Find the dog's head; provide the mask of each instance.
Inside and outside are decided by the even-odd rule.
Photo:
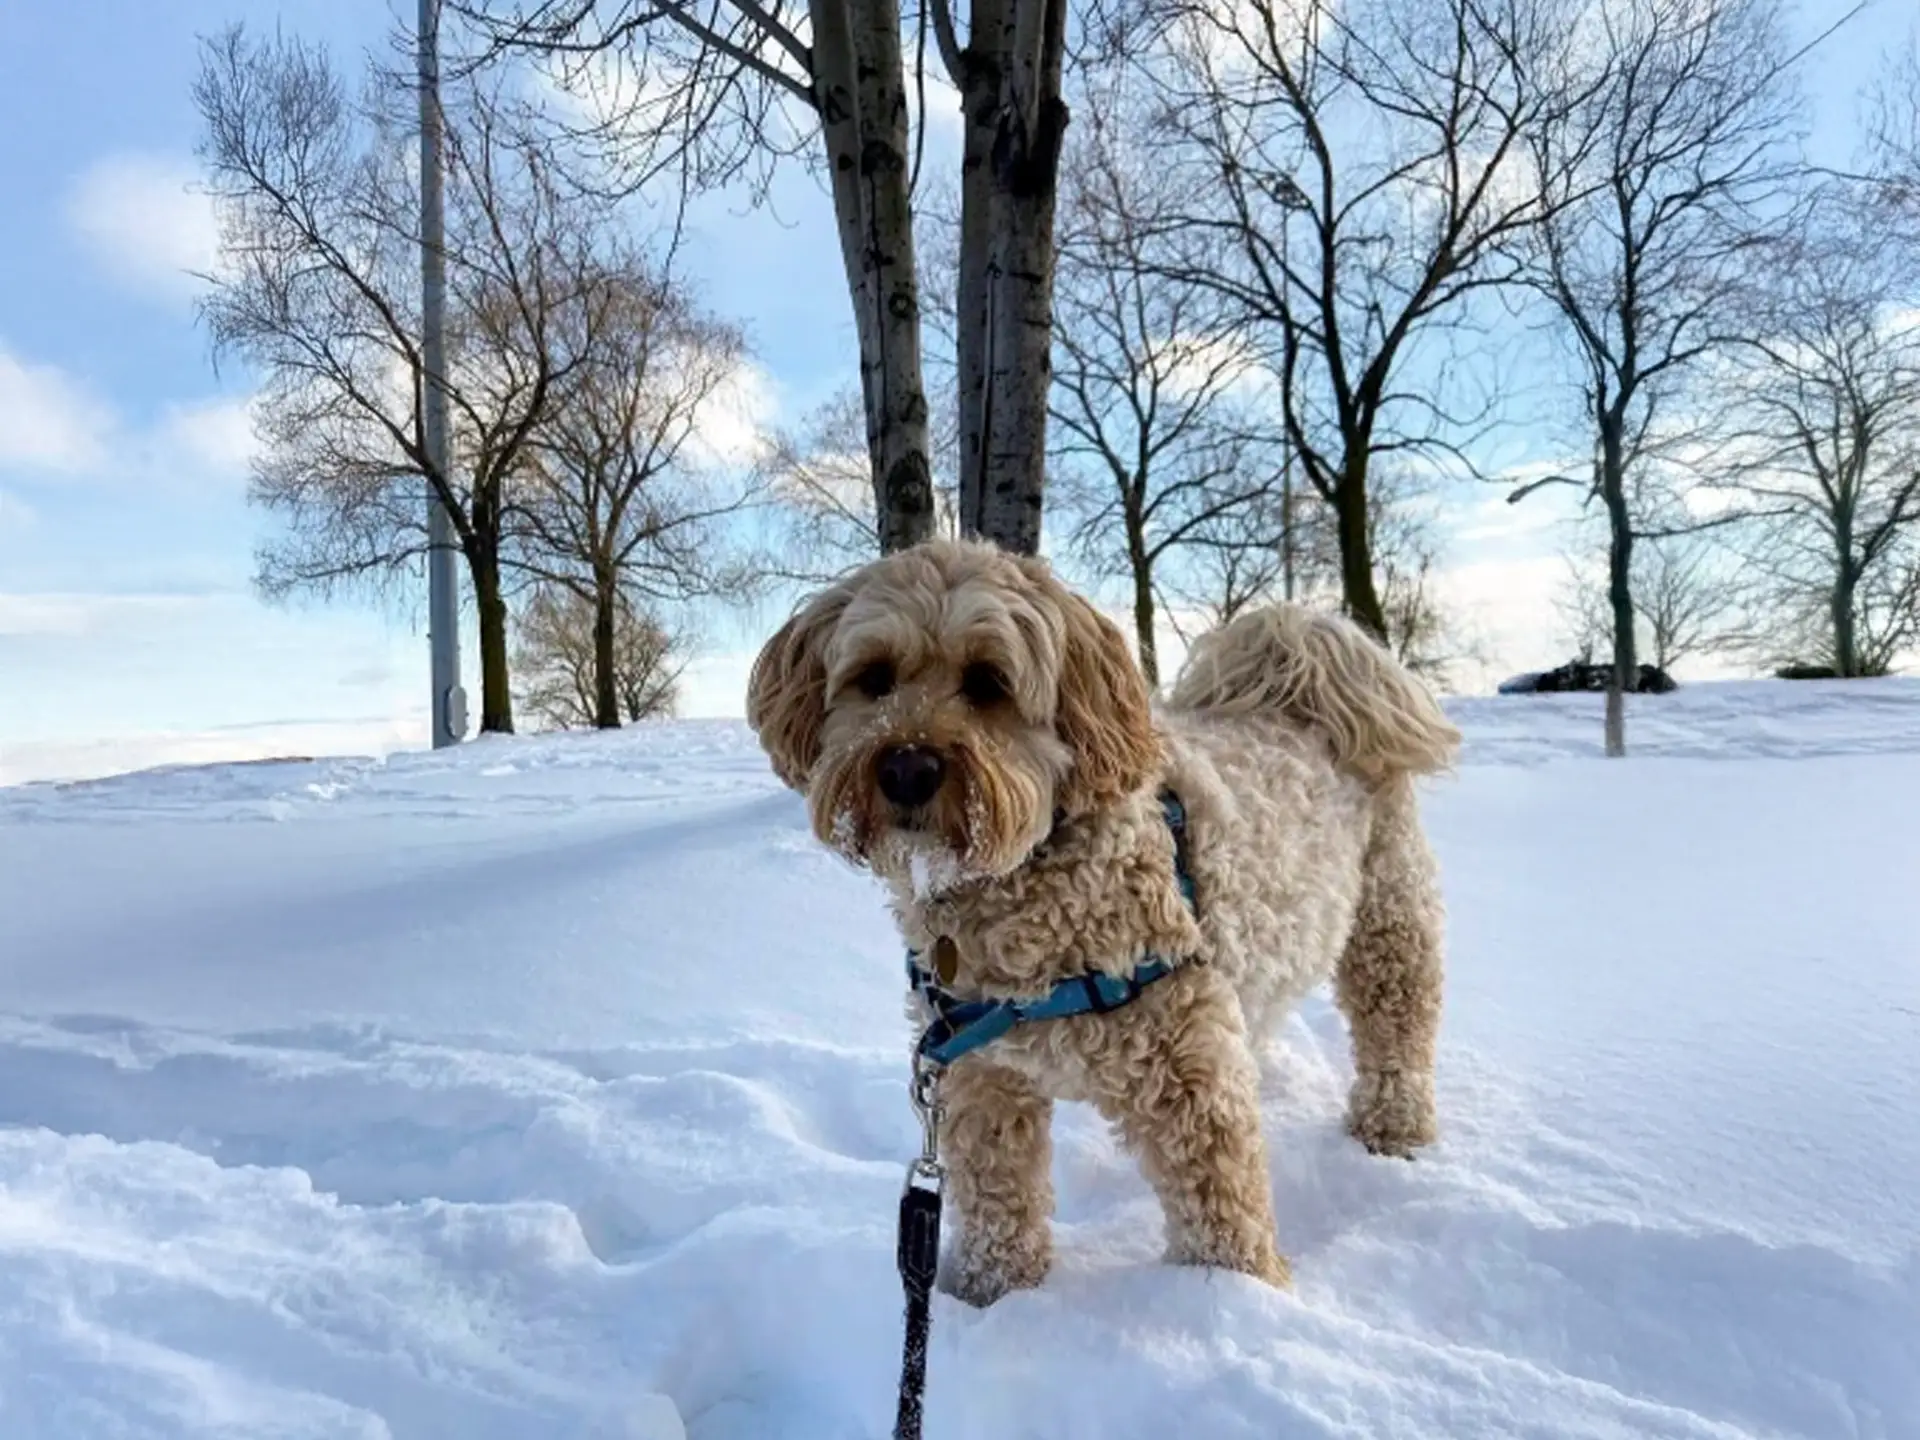
[[[937,889],[962,879],[1003,874],[1020,865],[1062,814],[1077,815],[1120,798],[1148,782],[1159,759],[1146,686],[1116,627],[1057,581],[1046,564],[973,542],[934,541],[862,567],[805,603],[762,649],[749,683],[748,718],[782,780],[807,795],[813,828],[822,842],[886,875],[912,872],[917,889]]]

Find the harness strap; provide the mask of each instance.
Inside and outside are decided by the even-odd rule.
[[[1121,1008],[1138,998],[1148,986],[1174,972],[1173,963],[1152,954],[1127,977],[1094,971],[1064,979],[1044,996],[1030,1001],[1003,1000],[957,1001],[910,961],[910,978],[936,1014],[917,1044],[918,1053],[941,1068],[1005,1035],[1017,1025],[1093,1013],[1104,1014]]]
[[[919,1056],[941,1068],[1005,1035],[1018,1024],[1090,1014],[1104,1014],[1130,1004],[1150,985],[1172,973],[1176,962],[1150,951],[1129,976],[1090,972],[1060,980],[1046,995],[1030,1000],[962,1000],[947,992],[920,963],[920,953],[909,948],[906,959],[909,982],[936,1016],[923,1032],[917,1046]],[[1159,796],[1163,814],[1174,841],[1176,877],[1184,900],[1197,914],[1196,889],[1188,861],[1188,833],[1184,805],[1170,789]]]
[[[1159,798],[1166,823],[1174,841],[1176,878],[1186,904],[1197,916],[1198,910],[1196,887],[1190,864],[1190,842],[1185,807],[1178,795],[1171,790],[1163,790]]]

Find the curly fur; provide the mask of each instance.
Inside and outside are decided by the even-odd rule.
[[[1228,715],[1285,714],[1322,729],[1333,742],[1336,761],[1368,776],[1429,773],[1448,765],[1461,737],[1422,684],[1361,630],[1341,617],[1287,605],[1249,611],[1197,642],[1175,684],[1170,703],[1179,709]]]
[[[1076,972],[1129,973],[1147,949],[1183,960],[1177,970],[1123,1010],[1022,1027],[948,1070],[942,1136],[957,1219],[941,1282],[976,1304],[1043,1279],[1050,1261],[1050,1112],[1059,1098],[1095,1104],[1135,1154],[1162,1202],[1169,1260],[1231,1268],[1283,1285],[1290,1275],[1277,1246],[1260,1118],[1257,1052],[1289,1005],[1330,976],[1352,1032],[1356,1073],[1346,1123],[1372,1151],[1402,1156],[1435,1138],[1433,1071],[1440,1006],[1442,906],[1419,821],[1412,777],[1447,764],[1458,737],[1421,685],[1351,623],[1288,606],[1245,616],[1201,641],[1159,714],[1116,628],[1036,562],[968,542],[935,542],[863,567],[810,601],[766,645],[750,681],[749,716],[782,778],[806,794],[816,835],[884,879],[907,942],[926,951],[942,935],[955,943],[961,996],[1034,997]],[[898,744],[934,748],[948,777],[933,801],[907,812],[879,793],[878,757]],[[1182,903],[1157,792],[1171,785],[1187,806],[1199,919]],[[983,663],[1004,682],[984,698],[966,679]]]

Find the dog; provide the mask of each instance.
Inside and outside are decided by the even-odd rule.
[[[1130,977],[1147,954],[1174,959],[1173,969],[1123,1007],[1019,1026],[943,1072],[939,1136],[956,1223],[939,1274],[943,1289],[977,1306],[1042,1282],[1051,1264],[1051,1112],[1057,1099],[1092,1103],[1137,1159],[1162,1204],[1169,1261],[1231,1269],[1286,1287],[1291,1273],[1277,1243],[1260,1117],[1258,1053],[1290,1005],[1329,976],[1351,1032],[1355,1070],[1346,1128],[1373,1153],[1401,1157],[1436,1139],[1434,1065],[1441,1001],[1443,913],[1433,858],[1420,827],[1413,778],[1448,766],[1460,737],[1423,685],[1353,622],[1290,605],[1244,613],[1196,643],[1164,706],[1157,706],[1117,627],[1055,577],[1048,564],[976,542],[937,540],[862,566],[806,601],[764,646],[749,677],[748,719],[780,779],[805,796],[817,839],[882,879],[909,947],[942,956],[940,985],[955,997],[1031,999],[1088,972]],[[1194,906],[1184,898],[1162,792],[1184,808]]]

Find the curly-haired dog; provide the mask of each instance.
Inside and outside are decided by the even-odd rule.
[[[1159,714],[1118,630],[1038,562],[975,543],[933,542],[862,567],[807,602],[763,648],[749,681],[748,716],[781,779],[805,793],[817,837],[885,880],[907,941],[925,954],[945,936],[943,988],[962,997],[1031,998],[1089,970],[1128,977],[1148,952],[1183,962],[1122,1009],[1020,1026],[945,1072],[942,1140],[958,1222],[941,1283],[976,1304],[1042,1281],[1050,1263],[1050,1117],[1057,1098],[1092,1102],[1137,1155],[1164,1208],[1168,1258],[1289,1281],[1276,1241],[1260,1120],[1256,1050],[1292,1003],[1329,975],[1351,1028],[1356,1070],[1347,1128],[1372,1151],[1401,1156],[1435,1138],[1433,1073],[1441,997],[1441,905],[1411,777],[1446,765],[1459,738],[1424,687],[1350,622],[1290,606],[1247,613],[1199,642]],[[1176,885],[1175,848],[1157,796],[1176,792],[1187,812],[1197,917]]]

